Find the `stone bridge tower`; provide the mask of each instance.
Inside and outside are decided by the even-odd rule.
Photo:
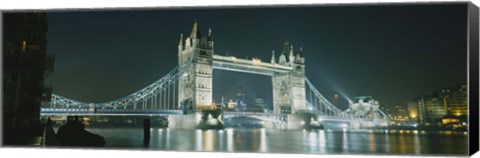
[[[208,36],[203,36],[199,30],[197,21],[195,20],[190,36],[184,38],[181,33],[178,48],[178,61],[180,69],[186,66],[191,62],[192,64],[185,73],[180,76],[179,81],[178,97],[179,108],[185,109],[196,110],[207,108],[212,106],[212,75],[213,69],[212,64],[213,60],[212,56],[214,52],[214,43],[211,35],[211,31],[209,28]]]
[[[274,113],[297,113],[309,110],[306,104],[305,79],[305,58],[301,56],[303,56],[302,48],[300,48],[300,52],[295,55],[293,47],[288,41],[286,41],[277,62],[275,56],[275,52],[272,52],[272,56],[271,63],[290,67],[293,69],[287,73],[275,73],[272,77],[273,99],[273,105]]]

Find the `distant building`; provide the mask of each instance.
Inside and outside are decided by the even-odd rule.
[[[390,113],[389,118],[390,116],[390,119],[401,123],[409,121],[409,119],[408,112],[409,112],[407,107],[403,105],[396,105],[390,108],[393,109],[389,111]]]
[[[232,110],[236,108],[237,104],[238,103],[232,100],[229,100],[227,103],[227,109],[228,109]]]
[[[266,106],[265,100],[262,98],[256,98],[255,101],[255,105],[258,106]]]
[[[455,89],[451,89],[449,92],[447,99],[447,103],[446,108],[447,106],[447,111],[448,115],[451,115],[459,117],[466,116],[468,115],[468,110],[467,91],[467,86],[465,85],[461,85],[461,86]]]
[[[41,101],[47,101],[51,98],[52,88],[44,85],[44,78],[53,72],[54,59],[54,55],[48,55],[46,51],[47,43],[47,34],[48,26],[46,13],[39,13],[7,13],[3,14],[4,33],[3,46],[4,69],[3,78],[3,121],[4,137],[8,143],[10,138],[18,136],[31,136],[39,134],[40,124],[39,120]]]
[[[422,98],[424,100],[420,103],[424,105],[423,106],[425,110],[425,125],[430,126],[439,126],[442,118],[443,117],[447,115],[447,112],[445,106],[445,98],[441,97],[437,97],[431,96],[430,97],[426,97]]]
[[[411,120],[419,124],[424,124],[425,122],[425,112],[423,106],[419,106],[424,104],[419,103],[422,101],[418,99],[414,99],[416,100],[410,101],[407,103],[408,109],[408,113]]]
[[[431,126],[440,126],[449,124],[452,122],[460,122],[466,118],[468,114],[467,93],[467,89],[466,85],[462,85],[454,88],[446,88],[435,92],[428,96],[420,97],[408,102],[408,108],[410,117],[414,119],[418,123],[422,125]]]
[[[269,108],[268,110],[267,104],[263,98],[256,98],[255,101],[255,106],[256,108],[252,110],[264,112],[268,112]]]
[[[236,107],[238,111],[245,111],[247,105],[245,101],[246,97],[246,93],[243,87],[241,86],[239,86],[237,90],[236,97],[237,107]]]

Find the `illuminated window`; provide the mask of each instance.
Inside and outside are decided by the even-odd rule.
[[[27,44],[25,40],[23,40],[22,43],[22,51],[25,51],[26,49],[26,44]]]

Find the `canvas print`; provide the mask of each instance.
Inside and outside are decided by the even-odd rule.
[[[467,155],[469,140],[467,62],[467,3],[429,3],[397,5],[331,5],[171,8],[13,11],[3,13],[3,87],[2,120],[3,146],[57,148],[78,148],[199,152],[235,152],[316,154],[439,155]]]

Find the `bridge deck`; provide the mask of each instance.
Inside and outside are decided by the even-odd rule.
[[[230,57],[218,55],[213,55],[213,68],[216,69],[226,70],[239,72],[250,73],[254,74],[267,75],[271,76],[275,73],[286,73],[291,71],[292,69],[291,67],[282,65],[274,64],[263,62],[258,59],[247,60],[245,59],[241,59],[234,57]]]

